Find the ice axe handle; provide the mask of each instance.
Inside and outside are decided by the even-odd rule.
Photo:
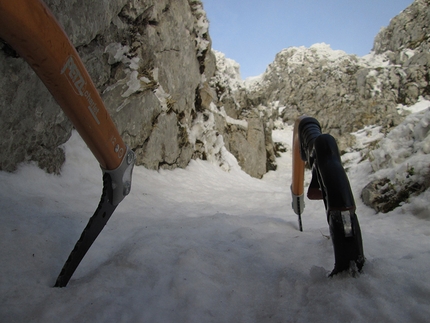
[[[0,37],[12,47],[20,56],[26,60],[51,93],[64,112],[71,121],[104,170],[113,170],[118,168],[127,154],[127,148],[106,109],[98,92],[76,50],[61,26],[49,9],[41,0],[0,0]]]
[[[299,227],[300,231],[303,231],[301,216],[303,212],[304,208],[304,177],[305,161],[302,159],[300,146],[299,127],[300,123],[304,118],[304,116],[297,119],[294,126],[293,137],[293,144],[292,177],[291,191],[292,195],[292,207],[294,211],[298,216]]]

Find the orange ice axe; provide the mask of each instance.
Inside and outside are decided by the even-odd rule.
[[[132,172],[135,161],[134,152],[124,143],[87,71],[78,54],[65,32],[47,6],[41,0],[0,0],[0,37],[14,49],[19,55],[25,59],[48,89],[77,130],[100,164],[103,175],[103,190],[101,200],[97,208],[72,251],[56,281],[55,286],[60,287],[66,286],[77,267],[90,247],[104,227],[117,206],[130,192]]]

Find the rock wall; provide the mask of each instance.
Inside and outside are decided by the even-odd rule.
[[[215,90],[216,94],[214,101],[213,109],[225,116],[225,122],[220,122],[216,124],[216,129],[223,137],[225,146],[236,158],[242,169],[253,177],[261,178],[267,171],[276,169],[275,153],[272,139],[273,119],[272,110],[262,105],[255,105],[247,103],[246,89],[246,85],[241,79],[239,69],[239,65],[231,59],[226,58],[224,54],[215,51],[217,66],[216,72],[210,83],[211,87]]]
[[[297,117],[304,114],[313,116],[319,120],[325,132],[331,133],[338,141],[341,150],[352,145],[354,138],[349,134],[358,130],[369,124],[381,124],[387,127],[397,124],[400,120],[396,108],[396,94],[393,90],[393,86],[400,73],[388,67],[387,60],[382,57],[376,57],[360,58],[354,55],[349,55],[341,51],[335,51],[325,44],[317,44],[307,48],[289,48],[277,54],[275,60],[268,68],[260,80],[253,86],[253,90],[247,93],[248,101],[259,103],[268,106],[277,106],[284,122],[292,124]]]
[[[427,109],[419,113],[408,116],[403,122],[387,135],[369,155],[375,179],[363,188],[361,196],[364,203],[379,212],[387,213],[430,188],[430,170],[428,161],[430,132],[430,110]],[[399,15],[392,19],[389,26],[382,29],[375,39],[373,50],[377,53],[386,55],[393,66],[400,66],[402,72],[398,85],[398,102],[407,105],[415,103],[419,97],[430,99],[430,0],[417,0]],[[422,213],[428,214],[428,210]]]
[[[375,173],[371,182],[363,188],[361,196],[364,203],[379,212],[385,213],[390,211],[408,201],[410,197],[418,195],[430,188],[430,107],[420,112],[410,115],[398,126],[394,129],[383,139],[379,142],[378,147],[370,152],[370,161],[372,169]],[[428,214],[428,205],[426,214]]]
[[[382,28],[375,38],[373,50],[378,54],[392,52],[391,59],[393,63],[404,63],[408,58],[408,50],[416,50],[422,53],[430,51],[429,39],[430,37],[429,29],[430,13],[430,2],[427,0],[415,0],[411,5],[398,15],[391,20],[389,26]]]
[[[228,170],[233,164],[230,154],[234,155],[242,169],[254,177],[260,178],[269,170],[276,169],[274,144],[271,137],[272,129],[279,119],[291,124],[299,115],[308,114],[318,118],[324,130],[335,136],[342,151],[355,142],[350,133],[371,124],[380,125],[387,131],[405,118],[396,111],[399,104],[411,105],[421,97],[430,99],[429,10],[429,0],[418,0],[391,21],[375,38],[374,51],[363,58],[330,49],[329,45],[317,44],[309,48],[289,48],[278,53],[263,75],[251,81],[241,81],[239,73],[239,66],[220,53],[212,52],[208,21],[200,0],[97,0],[89,2],[58,0],[46,0],[47,4],[58,18],[78,50],[125,142],[137,153],[137,163],[152,169],[185,167],[192,158],[208,159]],[[50,95],[25,62],[6,44],[0,41],[0,130],[3,140],[0,144],[0,170],[13,171],[20,162],[33,161],[49,172],[60,172],[64,157],[61,146],[70,136],[72,126]]]
[[[191,142],[188,135],[199,112],[201,97],[200,93],[215,70],[215,61],[210,49],[210,39],[208,33],[208,23],[201,2],[196,0],[147,0],[143,1],[121,0],[112,1],[102,0],[88,2],[59,0],[46,0],[47,4],[64,27],[82,58],[119,130],[125,141],[137,153],[137,163],[153,169],[184,167],[193,156],[195,142]],[[0,130],[2,138],[0,160],[0,169],[13,171],[21,161],[35,161],[43,168],[51,172],[59,172],[65,157],[60,147],[70,136],[72,126],[48,92],[26,64],[7,44],[0,43]]]
[[[388,27],[382,29],[375,39],[373,51],[378,54],[385,54],[389,59],[392,65],[401,66],[401,73],[398,86],[398,99],[399,103],[410,105],[416,102],[420,95],[427,98],[430,97],[430,28],[429,24],[430,18],[430,0],[416,0],[400,14],[392,19]]]

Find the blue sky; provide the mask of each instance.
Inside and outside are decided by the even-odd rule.
[[[202,0],[210,23],[209,32],[213,42],[213,48],[222,52],[239,63],[241,67],[242,78],[261,74],[274,59],[275,55],[283,49],[293,46],[304,46],[309,47],[314,44],[323,42],[331,45],[331,49],[339,49],[351,54],[363,56],[371,52],[374,38],[381,28],[388,25],[390,20],[411,4],[414,0]]]

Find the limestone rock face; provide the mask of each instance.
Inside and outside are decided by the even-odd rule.
[[[415,195],[419,195],[430,187],[430,171],[428,164],[430,130],[429,123],[430,114],[428,110],[408,117],[382,140],[378,148],[370,152],[371,163],[375,179],[362,190],[362,198],[365,204],[380,212],[388,212],[406,202]],[[430,2],[426,0],[416,0],[400,14],[392,19],[389,26],[382,29],[375,39],[374,50],[378,55],[382,53],[390,59],[390,63],[399,70],[397,84],[397,102],[407,105],[414,104],[421,97],[430,100],[430,31],[429,27],[430,11]],[[389,168],[394,168],[394,172],[386,172]]]
[[[224,54],[214,51],[216,56],[217,68],[215,74],[210,83],[216,92],[216,108],[214,103],[213,108],[223,115],[227,122],[217,124],[215,129],[223,135],[226,148],[235,156],[242,169],[253,177],[260,178],[269,170],[276,170],[276,165],[274,148],[272,137],[273,121],[276,119],[273,114],[271,108],[258,104],[253,104],[248,101],[248,90],[247,86],[241,79],[239,69],[239,65],[231,59],[226,58]]]
[[[103,88],[102,96],[123,137],[136,152],[138,164],[142,164],[151,169],[183,167],[187,165],[191,157],[193,148],[186,138],[186,131],[191,127],[195,110],[196,95],[203,84],[202,80],[205,70],[206,53],[209,46],[209,39],[207,33],[199,34],[204,26],[199,24],[199,19],[205,19],[200,2],[189,3],[185,1],[147,1],[143,2],[128,2],[119,15],[121,22],[120,27],[128,38],[126,42],[119,40],[109,43],[105,48],[105,54],[111,71],[109,83]]]
[[[262,120],[259,118],[248,118],[248,128],[246,132],[242,133],[237,131],[233,132],[228,143],[230,152],[237,158],[239,165],[241,165],[243,170],[254,177],[260,178],[267,172],[266,165],[266,154],[264,130],[264,126]]]
[[[375,39],[373,51],[378,54],[385,53],[390,60],[392,64],[401,65],[403,73],[399,79],[399,102],[405,104],[413,104],[421,96],[429,98],[430,96],[430,28],[428,22],[430,18],[430,4],[428,0],[416,0],[400,14],[392,19],[388,27],[382,29]]]
[[[13,51],[4,45],[0,45],[4,51],[0,51],[0,134],[2,138],[0,145],[0,170],[14,171],[19,162],[28,161],[38,162],[39,166],[50,172],[58,172],[65,159],[64,151],[58,147],[69,138],[72,127],[70,123],[48,91],[31,69],[22,59],[15,58]]]
[[[84,2],[75,0],[45,0],[63,26],[77,49],[124,140],[136,152],[137,163],[152,169],[185,167],[192,158],[208,159],[227,170],[235,166],[231,154],[235,157],[243,170],[260,179],[266,171],[276,169],[275,150],[276,145],[272,140],[272,130],[283,123],[292,124],[298,116],[306,114],[317,118],[325,131],[335,136],[341,151],[353,146],[354,138],[350,133],[361,129],[367,125],[379,125],[387,132],[406,118],[397,111],[399,104],[410,105],[422,98],[430,99],[429,0],[416,0],[375,37],[374,52],[363,58],[332,50],[327,44],[317,44],[308,48],[288,48],[277,54],[274,61],[260,77],[244,81],[240,79],[239,65],[218,52],[212,51],[205,11],[201,0],[97,0]],[[49,172],[60,172],[64,157],[61,146],[70,136],[72,126],[48,92],[24,61],[6,44],[0,41],[0,133],[3,139],[0,143],[0,170],[13,171],[20,162],[34,161]]]
[[[430,6],[428,0],[418,0],[391,21],[390,25],[382,30],[375,38],[374,52],[362,57],[347,54],[343,51],[333,50],[327,44],[315,44],[309,48],[301,47],[286,48],[276,55],[274,62],[269,65],[264,74],[252,81],[237,83],[226,92],[224,82],[218,81],[217,90],[222,94],[220,98],[227,113],[231,116],[237,117],[243,111],[259,106],[263,106],[270,110],[270,114],[275,115],[279,114],[286,123],[292,124],[298,116],[305,114],[315,117],[320,121],[324,132],[330,133],[337,139],[340,149],[344,150],[353,145],[355,139],[349,134],[369,125],[381,125],[386,133],[394,126],[398,125],[404,117],[399,115],[397,108],[399,104],[412,105],[422,97],[430,100],[430,73],[429,32]],[[234,70],[225,71],[225,75],[233,75]]]
[[[63,26],[77,49],[119,130],[125,141],[137,153],[137,163],[153,169],[183,167],[187,165],[192,156],[195,143],[189,141],[188,134],[198,113],[203,89],[208,88],[207,81],[215,71],[215,61],[210,49],[207,19],[201,2],[196,0],[146,0],[142,1],[122,0],[97,0],[88,2],[59,0],[47,0],[46,3]],[[4,43],[0,43],[0,129],[3,140],[1,144],[0,169],[12,171],[23,161],[35,161],[43,168],[51,172],[59,172],[65,157],[59,146],[69,138],[72,126],[48,92],[24,61],[15,55],[14,51]]]
[[[378,54],[389,52],[393,53],[392,58],[393,62],[398,63],[404,62],[409,58],[408,51],[411,50],[417,50],[420,52],[428,52],[430,48],[429,42],[430,32],[430,27],[428,23],[430,16],[430,6],[428,0],[415,0],[411,5],[391,20],[389,26],[381,29],[381,30],[375,38],[373,50]]]
[[[399,86],[403,71],[400,67],[390,65],[388,57],[371,55],[362,58],[339,51],[332,50],[327,44],[317,44],[307,48],[289,48],[278,53],[274,61],[260,78],[247,93],[248,102],[253,102],[268,106],[277,106],[282,109],[278,111],[284,122],[292,124],[297,117],[304,114],[317,118],[321,124],[324,132],[332,134],[337,140],[342,151],[354,143],[354,138],[349,134],[371,124],[377,124],[389,128],[399,123],[401,119],[396,108],[399,102]]]
[[[430,145],[430,110],[428,108],[420,112],[407,116],[403,122],[395,128],[383,139],[379,143],[380,146],[370,152],[370,160],[375,179],[370,182],[362,191],[361,195],[365,204],[373,208],[377,211],[386,213],[397,207],[403,203],[407,202],[409,198],[420,194],[430,188],[430,169],[429,165]]]

